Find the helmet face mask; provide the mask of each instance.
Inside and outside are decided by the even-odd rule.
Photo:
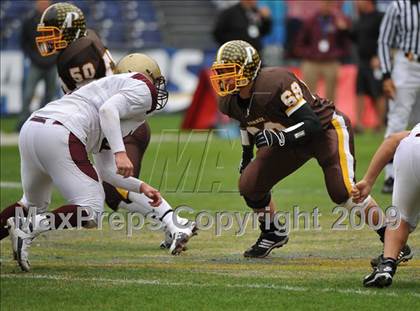
[[[142,74],[148,78],[152,82],[156,89],[157,93],[157,99],[156,106],[155,110],[160,110],[164,108],[167,103],[169,94],[168,94],[166,81],[164,77],[161,73],[160,68],[156,61],[150,57],[144,54],[138,53],[134,53],[126,56],[121,59],[116,66],[115,71],[116,74],[120,73],[124,73],[137,72]]]
[[[227,64],[214,64],[212,67],[212,74],[210,78],[213,88],[219,96],[225,96],[229,94],[234,94],[239,92],[240,88],[249,84],[249,82],[247,78],[243,76],[243,69],[240,65],[233,63],[229,63]]]
[[[56,27],[50,26],[38,26],[36,30],[42,34],[36,37],[36,43],[39,51],[42,56],[47,56],[55,54],[58,50],[65,49],[69,43],[62,39],[62,35],[60,30]]]
[[[168,100],[169,94],[167,90],[167,86],[165,78],[161,76],[156,79],[155,80],[154,84],[156,88],[157,92],[157,104],[155,110],[159,110],[163,109],[166,105]]]
[[[261,61],[257,51],[247,42],[239,40],[235,40],[224,43],[219,49],[217,53],[216,59],[211,68],[212,74],[211,72],[210,80],[213,88],[218,95],[221,96],[238,93],[242,87],[249,85],[257,76],[260,70]]]
[[[85,36],[86,32],[86,28],[85,19],[82,11],[77,7],[69,3],[55,3],[47,8],[43,13],[39,24],[38,25],[37,30],[40,34],[36,38],[36,43],[39,51],[42,56],[47,56],[52,55],[65,48],[72,42],[80,37]]]

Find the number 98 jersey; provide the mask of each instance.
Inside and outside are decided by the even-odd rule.
[[[112,74],[115,66],[112,58],[110,54],[94,31],[89,29],[86,36],[80,38],[74,41],[64,50],[60,53],[57,59],[57,67],[63,90],[65,93],[69,93],[89,82]]]

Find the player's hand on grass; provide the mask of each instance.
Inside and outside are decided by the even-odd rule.
[[[125,152],[116,152],[115,155],[115,161],[117,169],[117,174],[121,175],[127,178],[133,175],[133,165],[132,163]]]
[[[255,143],[258,149],[259,148],[269,146],[277,145],[278,146],[283,146],[285,142],[284,134],[280,131],[275,129],[265,129],[263,130],[258,132],[255,136]]]
[[[362,180],[356,184],[353,188],[351,193],[352,195],[353,200],[355,203],[359,203],[365,200],[371,192],[372,186],[370,183],[365,180]]]
[[[140,187],[140,192],[147,196],[148,198],[152,200],[153,201],[149,201],[149,204],[153,207],[158,207],[162,202],[162,198],[160,192],[156,189],[144,182],[143,182]]]

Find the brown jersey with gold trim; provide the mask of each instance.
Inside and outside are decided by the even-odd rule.
[[[298,123],[289,117],[303,105],[307,103],[318,117],[324,129],[326,129],[332,118],[335,108],[333,102],[319,97],[311,93],[303,81],[298,78],[292,73],[285,70],[279,67],[270,67],[262,69],[258,76],[251,91],[252,97],[247,101],[241,100],[238,95],[230,95],[220,98],[219,103],[219,108],[221,112],[240,122],[241,128],[246,128],[250,134],[254,134],[258,131],[265,128],[272,128],[283,129]]]
[[[67,93],[76,89],[92,80],[95,80],[111,74],[114,63],[110,54],[94,31],[92,30],[88,30],[87,35],[74,41],[64,50],[58,55],[57,64],[58,74],[62,82],[63,90]]]

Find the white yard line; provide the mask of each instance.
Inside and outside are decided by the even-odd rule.
[[[210,283],[204,284],[200,284],[188,282],[177,282],[157,280],[135,279],[120,279],[98,278],[85,278],[65,276],[49,275],[7,274],[2,274],[0,278],[9,279],[20,279],[31,280],[29,279],[40,280],[68,281],[75,282],[90,282],[108,284],[137,285],[148,285],[176,287],[190,287],[203,288],[216,287],[256,289],[268,289],[281,290],[293,292],[315,292],[322,293],[327,292],[345,294],[349,294],[365,296],[385,296],[396,297],[399,295],[395,292],[389,291],[383,291],[381,292],[364,289],[347,289],[325,288],[314,289],[306,287],[296,286],[265,284],[228,284],[215,284]],[[407,294],[420,299],[420,294],[412,292]]]
[[[0,188],[5,189],[21,189],[22,187],[20,182],[13,182],[1,181],[0,184]]]
[[[18,143],[18,134],[16,133],[8,133],[0,132],[0,145],[3,146],[16,146]]]

